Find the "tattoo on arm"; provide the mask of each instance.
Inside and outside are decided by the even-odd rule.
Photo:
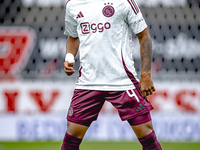
[[[141,55],[142,67],[142,71],[149,72],[151,69],[152,53],[152,44],[151,39],[147,37],[146,39],[145,37],[145,39],[141,41],[141,46],[140,50],[141,49],[140,51]]]

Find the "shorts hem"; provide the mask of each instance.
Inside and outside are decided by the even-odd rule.
[[[136,117],[142,115],[151,111],[152,109],[153,111],[153,107],[150,107],[152,108],[148,108],[147,110],[143,111],[140,112],[142,113],[139,113],[127,116],[127,117],[122,118],[120,117],[122,121],[125,121]]]
[[[143,124],[148,122],[152,120],[150,118],[149,120],[145,120],[140,122],[135,123],[135,125],[133,122],[131,126],[134,126]]]
[[[151,119],[152,121],[151,116],[149,111],[148,113],[146,113],[142,115],[136,117],[131,119],[127,120],[128,122],[131,126],[135,126],[143,124],[151,121]],[[136,119],[139,117],[141,116],[142,118],[138,120]]]
[[[67,118],[67,121],[77,124],[87,126],[89,127],[92,122],[96,120],[83,121],[78,121],[71,119]]]

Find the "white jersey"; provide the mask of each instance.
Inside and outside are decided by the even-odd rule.
[[[115,91],[127,90],[136,88],[134,84],[138,84],[138,80],[136,77],[136,72],[134,67],[133,54],[133,50],[134,46],[132,42],[132,31],[137,34],[143,31],[147,26],[143,17],[135,1],[133,0],[69,0],[66,6],[65,23],[65,30],[64,34],[68,35],[75,38],[79,36],[80,44],[79,48],[80,60],[80,75],[76,84],[76,89],[100,90]]]

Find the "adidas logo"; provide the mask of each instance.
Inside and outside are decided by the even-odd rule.
[[[84,16],[81,11],[80,11],[76,18],[80,18],[84,17]]]
[[[140,103],[136,111],[137,111],[137,112],[146,108],[145,106]]]

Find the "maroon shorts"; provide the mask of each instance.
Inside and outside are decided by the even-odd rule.
[[[73,97],[68,111],[67,120],[71,122],[83,125],[85,125],[89,126],[92,121],[96,120],[101,109],[105,101],[112,103],[112,104],[118,111],[120,117],[122,121],[127,120],[129,120],[135,118],[144,114],[148,114],[149,111],[153,109],[152,105],[143,97],[141,92],[138,86],[136,89],[124,91],[101,91],[89,90],[75,89]],[[134,119],[137,120],[139,119]]]

